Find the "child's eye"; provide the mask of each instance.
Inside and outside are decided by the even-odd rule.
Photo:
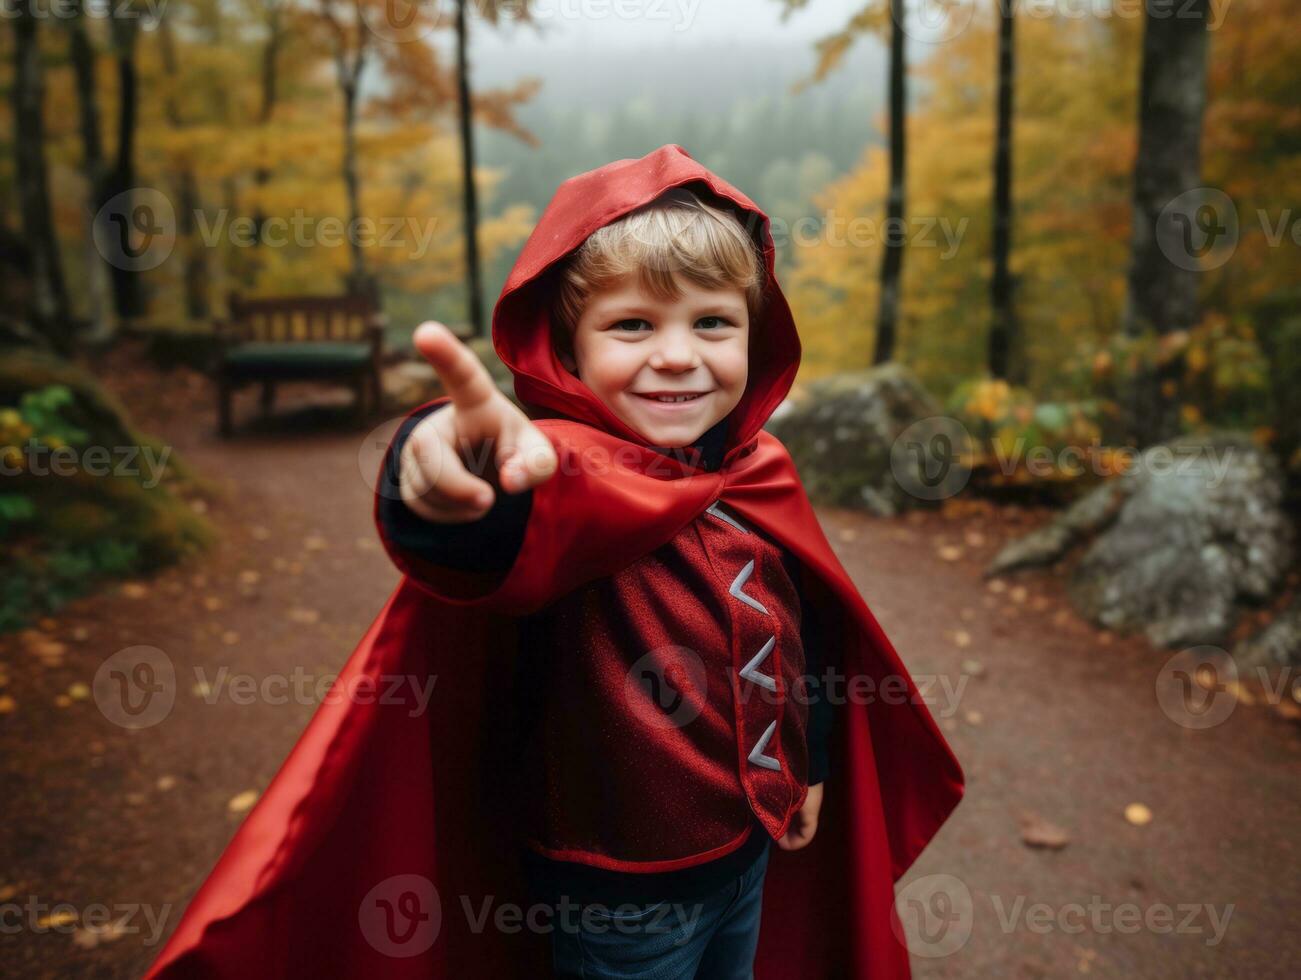
[[[697,321],[697,326],[704,326],[711,329],[715,329],[732,325],[731,321],[719,316],[706,316]]]
[[[643,319],[628,319],[619,321],[613,324],[611,329],[618,330],[622,332],[640,332],[640,325],[646,325],[649,329],[650,325],[649,322]]]

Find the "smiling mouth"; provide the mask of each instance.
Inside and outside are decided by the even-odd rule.
[[[662,404],[678,404],[697,400],[710,393],[708,392],[676,393],[645,393],[633,392],[638,398]]]

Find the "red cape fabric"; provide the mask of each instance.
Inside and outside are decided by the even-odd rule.
[[[563,183],[522,251],[494,312],[495,349],[514,374],[516,394],[559,452],[560,472],[538,488],[519,557],[506,574],[472,575],[425,566],[384,542],[405,576],[348,660],[334,690],[352,694],[327,699],[194,898],[148,977],[241,977],[535,978],[552,975],[547,929],[558,921],[529,906],[518,858],[520,833],[503,754],[512,660],[518,652],[518,617],[581,585],[613,572],[665,543],[716,500],[763,529],[806,565],[806,600],[815,603],[847,678],[869,677],[867,689],[887,695],[839,702],[818,833],[801,851],[771,850],[755,971],[758,978],[897,978],[910,976],[892,889],[963,796],[964,775],[901,660],[824,537],[788,453],[762,426],[790,388],[801,350],[791,313],[773,277],[774,250],[766,216],[751,200],[696,162],[680,146],[667,145],[638,160],[619,160]],[[661,454],[611,413],[551,352],[547,311],[548,271],[596,229],[681,184],[690,185],[745,220],[762,252],[769,276],[764,316],[752,325],[750,384],[732,415],[722,468],[712,473]],[[433,680],[433,693],[423,710],[415,686]]]

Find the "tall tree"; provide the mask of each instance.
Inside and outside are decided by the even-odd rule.
[[[907,237],[904,222],[906,196],[907,120],[906,0],[870,0],[851,18],[844,28],[818,41],[819,62],[813,77],[819,81],[838,64],[858,36],[864,33],[888,34],[889,52],[888,73],[887,134],[889,166],[887,181],[884,222],[878,236],[882,243],[873,364],[889,362],[894,356],[900,307],[903,253]],[[811,0],[779,0],[784,4],[783,18],[808,5]]]
[[[1157,338],[1159,355],[1131,380],[1125,401],[1130,427],[1140,448],[1176,435],[1180,430],[1181,380],[1185,369],[1178,338],[1198,320],[1198,271],[1183,237],[1199,224],[1202,213],[1195,195],[1184,196],[1178,214],[1163,214],[1172,201],[1201,186],[1201,138],[1206,95],[1209,0],[1187,0],[1175,7],[1166,0],[1146,0],[1138,117],[1139,133],[1134,175],[1131,257],[1123,330],[1132,339],[1152,331]]]
[[[466,0],[456,0],[456,64],[460,134],[462,153],[462,175],[466,269],[467,313],[470,321],[471,335],[475,337],[485,336],[481,285],[480,256],[478,244],[478,230],[479,220],[477,196],[474,178],[474,149],[469,72],[466,52],[468,28],[466,13]]]
[[[109,272],[110,266],[106,256],[101,255],[95,244],[94,233],[95,216],[105,201],[107,170],[102,141],[96,79],[96,51],[87,31],[83,0],[74,0],[71,17],[68,23],[69,35],[69,51],[75,75],[82,156],[82,171],[86,186],[86,233],[85,238],[87,293],[92,339],[103,340],[111,334],[113,325],[110,319]]]
[[[32,260],[33,305],[39,328],[60,351],[70,352],[72,336],[68,298],[59,253],[48,189],[44,118],[44,78],[38,34],[38,14],[30,0],[23,0],[13,12],[14,40],[13,112],[17,188],[21,204],[22,228]]]
[[[891,22],[889,72],[889,172],[885,223],[882,236],[884,250],[880,270],[880,288],[875,348],[873,364],[885,363],[893,358],[897,333],[903,253],[906,236],[903,230],[905,198],[906,136],[906,58],[904,24],[904,0],[890,0]]]
[[[1010,261],[1012,230],[1012,141],[1014,98],[1015,60],[1014,11],[1013,0],[997,0],[1000,12],[996,101],[996,119],[992,237],[993,274],[991,281],[991,307],[992,319],[989,340],[989,369],[992,376],[1019,384],[1025,384],[1027,366],[1023,357],[1012,358],[1019,344]]]
[[[197,237],[196,219],[200,206],[199,188],[194,163],[188,150],[177,154],[177,175],[179,212],[177,232],[185,247],[183,282],[187,318],[196,321],[208,318],[209,312],[207,254]],[[165,118],[173,132],[179,132],[187,126],[181,110],[180,95],[184,88],[170,19],[165,17],[159,21],[158,34],[163,66],[168,85],[164,101]]]
[[[114,16],[109,18],[111,44],[117,71],[118,95],[117,137],[115,158],[102,183],[97,212],[103,220],[102,205],[115,197],[131,192],[136,185],[135,149],[138,115],[138,82],[136,64],[136,51],[139,29],[138,18],[131,16]],[[120,321],[144,315],[145,307],[139,272],[123,262],[110,263],[110,278],[115,309]],[[115,207],[114,219],[132,218],[132,206]],[[133,226],[133,221],[126,220],[122,228]]]
[[[360,79],[368,60],[373,36],[358,2],[352,3],[352,14],[346,23],[338,17],[335,0],[319,0],[321,16],[332,36],[336,77],[343,100],[343,150],[341,166],[346,195],[350,228],[356,228],[361,218],[360,181],[357,154],[357,119]],[[376,287],[367,272],[365,254],[357,234],[348,235],[350,245],[351,265],[347,280],[348,293],[374,294]]]
[[[284,5],[283,0],[260,0],[259,5],[266,30],[266,39],[261,51],[259,71],[260,92],[257,122],[264,136],[267,135],[279,97],[279,57],[287,36]],[[263,228],[266,220],[261,193],[271,180],[271,170],[264,161],[260,161],[254,171],[254,184],[256,192],[254,223],[254,241],[260,245],[263,239]]]

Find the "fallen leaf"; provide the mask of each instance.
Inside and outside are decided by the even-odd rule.
[[[1033,813],[1024,813],[1021,819],[1021,834],[1023,842],[1028,846],[1037,848],[1060,849],[1066,846],[1070,841],[1069,834],[1062,828]]]
[[[317,535],[311,535],[304,539],[303,546],[309,551],[318,551],[325,550],[328,546],[328,542],[323,536]]]
[[[973,659],[966,659],[962,661],[962,673],[975,677],[982,676],[985,672],[984,666],[980,661]]]
[[[1009,597],[1015,602],[1020,603],[1024,603],[1028,595],[1028,589],[1024,586],[1016,586],[1010,590]]]
[[[1141,803],[1131,803],[1125,809],[1124,814],[1127,821],[1136,826],[1142,826],[1148,824],[1152,819],[1152,813],[1148,807]]]
[[[203,603],[205,609],[210,612],[218,611],[222,609],[224,604],[222,599],[217,596],[204,596]]]
[[[954,645],[960,648],[966,648],[971,644],[972,640],[971,635],[965,630],[960,629],[953,632],[952,637]]]
[[[251,808],[258,798],[258,792],[253,790],[249,790],[238,794],[229,800],[228,805],[228,811],[232,813],[241,813],[246,811]]]
[[[238,577],[241,584],[250,585],[257,584],[260,580],[260,572],[253,569],[245,569],[240,572]]]
[[[983,720],[983,716],[981,712],[977,710],[968,710],[965,714],[965,719],[969,724],[976,725],[980,725]]]
[[[146,598],[149,594],[149,587],[143,583],[135,582],[127,582],[122,585],[120,591],[121,595],[125,598],[136,600]]]
[[[159,776],[156,782],[156,788],[161,791],[165,792],[171,790],[176,785],[176,781],[175,777],[169,775]]]
[[[55,697],[54,700],[55,705],[60,708],[66,708],[71,706],[73,702],[71,698],[64,694],[60,694]]]
[[[937,554],[942,560],[949,561],[957,561],[963,556],[964,552],[961,547],[954,545],[946,545],[937,549]]]
[[[0,715],[12,713],[16,708],[16,702],[11,696],[5,695],[0,695]]]
[[[58,621],[51,617],[43,617],[38,620],[38,627],[44,631],[51,632],[58,628]]]
[[[313,624],[318,622],[320,618],[320,614],[317,610],[300,607],[293,607],[288,612],[288,616],[292,621],[303,624]]]
[[[1007,590],[1007,584],[1005,580],[998,578],[988,580],[986,587],[988,591],[996,593],[1001,593]]]
[[[68,696],[74,700],[86,700],[90,698],[91,694],[91,689],[87,684],[80,682],[76,682],[69,687],[67,692]]]
[[[234,645],[238,644],[240,638],[238,632],[231,630],[227,630],[222,635],[221,639],[224,645]]]
[[[77,916],[74,912],[61,911],[42,917],[37,921],[37,925],[42,928],[57,928],[77,921]]]
[[[250,528],[250,533],[253,538],[257,540],[266,540],[270,538],[271,534],[270,530],[263,526],[255,525]]]

